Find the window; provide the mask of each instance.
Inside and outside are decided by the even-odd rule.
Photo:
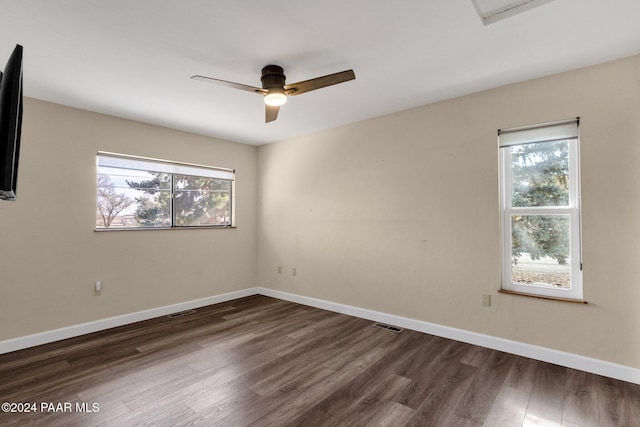
[[[582,300],[580,232],[579,151],[578,128],[579,119],[498,131],[501,169],[502,284],[503,290],[556,298]]]
[[[234,225],[233,214],[233,195],[235,174],[233,170],[188,164],[99,152],[97,158],[96,229],[130,229],[208,227],[226,227]]]

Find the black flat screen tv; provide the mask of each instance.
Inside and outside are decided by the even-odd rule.
[[[7,63],[0,79],[0,200],[16,200],[16,193],[23,109],[22,64],[23,47],[17,44]]]

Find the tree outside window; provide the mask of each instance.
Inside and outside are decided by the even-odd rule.
[[[98,155],[96,229],[135,228],[170,228],[193,227],[232,226],[232,211],[233,171],[193,166],[121,156]]]
[[[501,173],[502,239],[503,256],[502,288],[512,291],[575,299],[582,299],[582,291],[580,251],[580,224],[577,120],[505,130],[499,132]]]

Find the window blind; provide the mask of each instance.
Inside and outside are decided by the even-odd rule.
[[[570,120],[539,125],[505,129],[498,130],[499,144],[501,148],[531,143],[556,141],[561,140],[572,140],[578,138],[578,134],[579,118],[575,118]]]
[[[125,169],[146,171],[182,175],[197,176],[234,181],[235,177],[235,171],[231,169],[218,168],[199,165],[187,164],[147,158],[126,156],[102,152],[98,152],[98,166]]]

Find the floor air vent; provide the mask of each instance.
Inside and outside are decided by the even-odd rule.
[[[191,314],[197,312],[194,310],[187,310],[185,311],[179,312],[168,315],[167,317],[172,318],[180,317]]]
[[[398,327],[380,323],[375,323],[373,326],[377,328],[383,329],[391,331],[395,333],[401,333],[404,329]]]

